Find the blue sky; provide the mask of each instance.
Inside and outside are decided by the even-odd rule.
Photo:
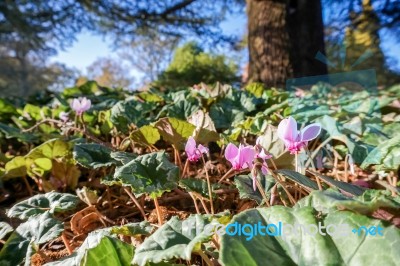
[[[57,56],[53,57],[52,61],[58,61],[66,64],[67,66],[76,68],[82,72],[85,73],[86,68],[98,58],[101,57],[113,57],[117,52],[111,48],[111,40],[100,36],[85,32],[78,35],[77,40],[72,47],[67,48],[65,51],[59,51]],[[400,46],[394,36],[389,33],[387,34],[383,34],[382,47],[385,53],[389,56],[397,60],[397,65],[392,67],[392,68],[400,71]],[[242,37],[246,29],[246,20],[245,15],[237,17],[231,17],[221,25],[224,31],[229,34],[237,34]],[[132,74],[138,79],[140,79],[140,73],[132,69]],[[247,58],[243,58],[239,61],[246,62]],[[242,56],[245,57],[245,52]]]
[[[51,61],[64,63],[69,67],[77,68],[81,73],[86,74],[86,68],[94,62],[98,57],[112,57],[119,58],[115,55],[119,52],[112,48],[112,42],[109,38],[105,38],[85,31],[77,36],[77,40],[74,44],[63,51],[59,51],[58,56],[53,57]],[[221,24],[221,26],[225,33],[235,35],[242,36],[246,31],[246,22],[245,11],[242,16],[231,17]],[[140,81],[143,78],[143,74],[132,68],[130,72],[135,79],[134,85],[138,86],[142,85]],[[243,53],[243,58],[240,58],[240,63],[244,65],[247,60],[247,53]]]

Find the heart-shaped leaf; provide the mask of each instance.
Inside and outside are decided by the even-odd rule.
[[[6,235],[14,230],[8,223],[4,222],[0,222],[0,239],[3,239]]]
[[[121,181],[124,186],[131,186],[134,192],[138,194],[143,193],[149,193],[151,196],[156,197],[160,195],[164,192],[176,188],[179,177],[179,168],[168,160],[168,158],[164,152],[154,152],[156,153],[151,153],[140,156],[123,166],[117,168],[114,175],[114,179]]]
[[[195,130],[195,138],[198,142],[203,143],[207,143],[212,141],[216,141],[220,139],[219,135],[216,131],[215,126],[211,118],[208,113],[204,113],[204,111],[200,110],[199,110],[193,114],[192,115],[192,116],[188,118],[188,121],[196,127]]]
[[[331,189],[321,191],[314,191],[308,196],[299,201],[295,206],[295,208],[312,207],[316,210],[323,213],[328,213],[337,210],[347,210],[363,214],[371,214],[375,211],[380,208],[392,209],[397,210],[400,206],[400,197],[395,198],[391,196],[390,192],[381,190],[366,190],[363,195],[350,198],[338,192]]]
[[[73,156],[76,161],[81,165],[88,168],[95,169],[101,167],[105,167],[110,166],[117,163],[111,156],[112,150],[106,146],[95,143],[89,143],[87,144],[78,144],[74,146]]]
[[[5,263],[4,265],[19,265],[24,259],[28,262],[25,264],[29,265],[30,256],[33,255],[34,251],[32,244],[36,245],[43,244],[58,237],[64,229],[64,227],[61,222],[53,218],[49,212],[42,213],[44,214],[29,218],[27,222],[20,224],[11,235],[0,252],[0,262]]]
[[[131,236],[146,235],[144,236],[150,235],[154,228],[148,221],[143,221],[139,223],[132,223],[126,224],[122,226],[115,226],[110,228],[110,233],[114,234],[118,234],[126,236]]]
[[[376,165],[377,170],[397,170],[400,164],[400,135],[396,136],[382,143],[370,152],[361,165],[361,168],[366,168],[371,165]]]
[[[52,139],[48,141],[47,141],[31,150],[25,157],[33,160],[43,158],[53,159],[60,158],[65,156],[69,153],[70,149],[70,144],[59,139]]]
[[[22,156],[17,156],[13,158],[13,159],[6,163],[5,168],[6,171],[2,179],[5,180],[16,177],[22,177],[26,175],[27,174],[27,170],[25,158]]]
[[[111,110],[111,114],[110,119],[113,124],[117,127],[117,129],[125,133],[127,133],[131,124],[135,125],[138,127],[142,126],[148,123],[151,117],[154,117],[154,115],[146,116],[146,114],[150,114],[157,106],[155,104],[133,100],[129,99],[130,100],[122,101],[118,102]]]
[[[179,258],[190,261],[192,252],[200,248],[199,244],[209,239],[211,235],[203,232],[206,225],[210,223],[210,218],[200,215],[191,215],[188,219],[181,221],[177,217],[173,217],[142,243],[136,251],[133,262],[141,266],[147,265],[148,262],[157,263],[174,258]]]
[[[159,132],[157,128],[154,127],[149,125],[146,125],[134,131],[130,134],[130,137],[133,141],[143,145],[154,145],[160,138],[161,137]]]
[[[7,211],[7,216],[22,219],[26,219],[32,216],[42,214],[48,211],[51,213],[62,212],[70,210],[74,208],[78,203],[80,199],[76,196],[71,194],[54,192],[48,192],[50,193],[36,195],[30,198],[15,204],[12,208]]]
[[[172,144],[179,149],[182,149],[187,140],[193,133],[195,129],[195,126],[186,121],[173,118],[163,118],[155,123],[155,126],[158,130],[164,141],[168,142],[168,143]]]
[[[371,219],[359,214],[348,211],[336,211],[328,214],[322,218],[318,218],[317,214],[311,207],[295,208],[289,208],[281,206],[273,206],[268,208],[261,208],[244,211],[233,218],[230,224],[251,225],[260,224],[264,226],[270,226],[270,235],[264,231],[263,235],[254,231],[241,229],[242,234],[230,235],[226,234],[222,236],[221,253],[221,261],[223,265],[235,266],[248,265],[263,265],[267,262],[272,265],[370,265],[376,263],[382,265],[396,265],[400,258],[400,254],[394,250],[393,246],[400,244],[400,230],[393,226],[388,226],[379,220]],[[365,232],[360,234],[353,233],[352,229],[358,229],[363,227],[367,228],[380,226],[383,232],[383,236],[379,236],[375,231],[376,236],[364,236]],[[318,233],[319,225],[324,227],[346,225],[345,230],[340,230],[335,227],[335,232],[330,235],[324,229],[320,229],[325,235]],[[289,232],[288,226],[301,225],[317,229],[316,231],[302,228]]]
[[[130,265],[134,254],[134,246],[126,243],[110,235],[106,229],[99,231],[90,233],[81,246],[71,255],[60,260],[44,264],[47,266],[77,265],[99,265],[99,263],[106,265]]]
[[[260,145],[268,152],[273,156],[274,163],[278,168],[282,168],[289,169],[293,168],[295,156],[291,155],[286,149],[284,142],[279,138],[277,132],[277,128],[271,125],[267,125],[265,131],[260,137]],[[267,164],[272,167],[271,163]]]
[[[137,155],[132,153],[125,152],[121,152],[120,151],[116,152],[112,152],[110,156],[115,160],[119,162],[123,165],[127,164],[128,163],[134,159],[137,158]]]
[[[17,128],[6,125],[7,124],[0,123],[0,132],[4,133],[6,138],[8,139],[12,138],[16,138],[20,141],[22,142],[26,142],[31,143],[36,141],[39,139],[37,135],[36,134],[26,133],[21,132],[21,130]]]

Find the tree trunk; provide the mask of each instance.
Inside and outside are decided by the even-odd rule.
[[[262,82],[268,87],[272,86],[281,87],[285,85],[286,79],[292,76],[292,67],[289,54],[290,48],[289,35],[286,26],[286,1],[272,0],[247,0],[248,24],[249,65],[249,82]]]
[[[262,82],[268,87],[272,86],[285,87],[287,78],[319,75],[327,73],[327,67],[314,58],[318,51],[325,53],[321,2],[319,0],[247,0],[248,24],[249,66],[249,82]]]
[[[291,43],[291,55],[294,77],[303,77],[327,74],[327,65],[315,59],[315,55],[319,52],[325,55],[324,34],[324,28],[322,16],[321,0],[291,0],[288,9],[288,26]]]

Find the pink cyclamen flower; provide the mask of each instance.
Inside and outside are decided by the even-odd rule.
[[[278,135],[284,142],[287,149],[289,150],[291,154],[297,154],[301,149],[307,145],[308,141],[315,139],[320,133],[321,129],[320,124],[316,123],[311,124],[307,126],[300,131],[297,130],[297,123],[295,119],[291,117],[284,119],[280,122],[277,131]]]
[[[65,112],[61,112],[59,115],[59,117],[64,123],[68,121],[69,119],[69,113]]]
[[[81,98],[75,99],[74,98],[70,105],[73,110],[79,115],[84,114],[82,113],[90,109],[91,105],[91,101],[85,97]]]
[[[264,160],[272,158],[272,155],[268,153],[266,153],[264,148],[261,145],[261,137],[258,137],[256,141],[256,146],[255,144],[256,151],[255,158],[262,158],[260,159]]]
[[[255,156],[256,152],[253,146],[243,146],[241,143],[238,147],[231,143],[229,143],[226,148],[225,153],[225,158],[232,164],[232,168],[235,170],[243,170],[241,169],[251,168],[253,160]]]
[[[200,144],[197,146],[196,147],[196,142],[193,137],[189,137],[185,147],[185,151],[187,155],[189,161],[196,162],[201,158],[202,154],[208,153],[209,149]]]
[[[305,96],[305,91],[299,88],[296,88],[295,96],[299,98],[304,98]]]

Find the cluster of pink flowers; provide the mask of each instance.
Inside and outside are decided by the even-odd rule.
[[[268,168],[266,160],[273,158],[261,145],[260,138],[258,138],[255,146],[247,145],[247,146],[240,144],[237,146],[231,143],[228,144],[225,150],[225,157],[231,164],[233,170],[240,171],[246,169],[253,170],[254,165],[261,165],[261,170],[263,174],[268,174]],[[291,154],[296,154],[309,143],[308,142],[314,139],[320,134],[321,126],[317,123],[309,125],[300,131],[297,130],[297,123],[295,119],[291,117],[281,120],[277,132],[279,138],[284,142],[287,149]],[[190,136],[185,149],[189,161],[195,162],[199,160],[203,154],[208,152],[207,148],[200,144],[197,147],[195,140]],[[253,189],[256,190],[256,176],[252,170],[253,184]]]
[[[260,138],[258,138],[255,146],[250,146],[252,145],[245,146],[241,144],[238,147],[231,143],[228,144],[225,150],[225,158],[231,163],[234,170],[239,171],[247,168],[251,170],[253,169],[253,165],[258,162],[261,163],[261,170],[264,174],[268,174],[268,167],[265,160],[272,158],[272,156],[266,152],[264,148],[260,144]],[[253,183],[253,189],[256,190],[256,176],[252,170]]]

